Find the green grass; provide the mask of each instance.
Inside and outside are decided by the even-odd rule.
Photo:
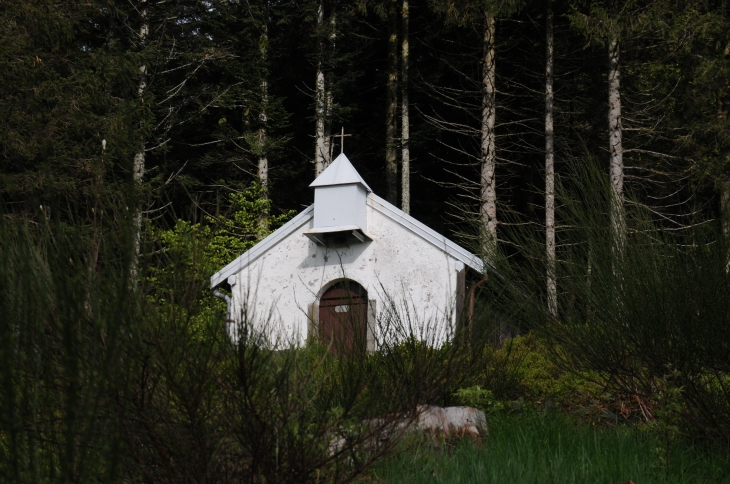
[[[632,427],[610,428],[598,428],[579,423],[567,416],[532,413],[528,415],[500,415],[489,418],[490,436],[482,447],[466,441],[437,450],[422,443],[410,443],[406,451],[388,460],[375,469],[374,475],[380,482],[395,483],[484,483],[517,484],[524,483],[547,484],[553,483],[608,484],[623,483],[630,480],[637,484],[662,483],[717,483],[730,482],[730,452],[727,448],[707,450],[680,443],[672,448],[670,467],[667,477],[657,466],[654,451],[656,444],[651,436]]]

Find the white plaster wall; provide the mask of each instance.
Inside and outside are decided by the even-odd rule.
[[[453,312],[456,287],[456,260],[445,252],[371,207],[368,202],[367,211],[367,234],[374,240],[364,243],[353,243],[349,246],[327,247],[319,246],[303,235],[312,225],[312,217],[264,254],[237,273],[232,289],[234,318],[245,310],[250,321],[272,338],[283,336],[301,344],[308,336],[310,306],[332,282],[346,277],[359,283],[368,291],[368,299],[376,301],[376,318],[381,319],[389,306],[388,297],[392,298],[403,319],[413,321],[413,332],[437,345],[450,337],[455,318]],[[404,303],[407,303],[409,316],[405,316]],[[384,336],[376,324],[379,339]]]

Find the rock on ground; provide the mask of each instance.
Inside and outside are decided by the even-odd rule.
[[[335,437],[330,441],[329,450],[331,455],[344,451],[348,446],[362,450],[374,451],[391,446],[400,438],[409,435],[423,434],[428,435],[434,439],[436,444],[445,439],[468,437],[479,443],[488,436],[488,429],[484,412],[472,407],[441,407],[429,405],[418,405],[416,414],[407,416],[395,414],[362,422],[361,431],[349,437],[341,434]],[[357,443],[350,441],[354,436]]]

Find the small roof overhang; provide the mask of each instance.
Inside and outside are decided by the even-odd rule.
[[[346,242],[350,239],[356,240],[362,243],[372,240],[358,225],[346,225],[342,226],[322,227],[313,228],[302,234],[319,245],[327,246],[331,243],[337,243]]]

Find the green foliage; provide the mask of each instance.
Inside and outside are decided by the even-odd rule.
[[[459,404],[472,407],[477,408],[483,411],[487,414],[492,414],[505,408],[504,404],[496,400],[493,394],[490,390],[484,389],[477,385],[472,387],[460,389],[455,392],[454,397]]]
[[[150,300],[159,306],[162,314],[172,315],[180,311],[195,321],[188,327],[201,338],[205,335],[205,328],[220,321],[220,309],[223,303],[212,296],[209,287],[209,277],[261,240],[292,216],[293,212],[273,216],[269,215],[271,201],[262,196],[265,190],[255,182],[242,192],[231,194],[229,198],[229,213],[213,216],[205,215],[204,222],[194,223],[179,219],[173,228],[164,230],[148,224],[148,236],[157,255],[154,260],[158,263],[145,266],[145,290],[149,295]],[[186,298],[189,302],[181,305],[181,298]],[[195,303],[193,307],[188,307],[191,302]]]
[[[263,197],[264,191],[260,184],[254,182],[241,193],[232,193],[228,200],[230,207],[229,213],[215,216],[206,215],[204,223],[193,223],[183,220],[178,220],[172,229],[163,230],[150,226],[150,238],[159,242],[162,251],[203,277],[208,276],[223,267],[271,233],[296,213],[292,211],[279,215],[270,216],[271,201]]]
[[[565,411],[583,413],[589,406],[605,404],[607,401],[602,384],[606,381],[597,374],[583,375],[568,371],[556,365],[550,352],[546,350],[543,343],[531,333],[506,341],[504,346],[495,352],[494,359],[508,358],[511,363],[509,367],[512,383],[500,389],[500,398],[496,398],[492,391],[479,385],[458,389],[453,396],[458,404],[473,406],[489,413],[513,407],[542,408],[550,408],[554,405]]]
[[[514,398],[522,397],[529,402],[534,402],[552,400],[559,404],[566,409],[576,409],[584,406],[586,402],[601,399],[602,387],[595,381],[603,381],[594,374],[590,378],[568,371],[556,365],[549,351],[545,348],[544,343],[538,340],[534,335],[529,334],[525,336],[519,336],[510,342],[515,359],[519,362],[517,373],[518,384]]]

